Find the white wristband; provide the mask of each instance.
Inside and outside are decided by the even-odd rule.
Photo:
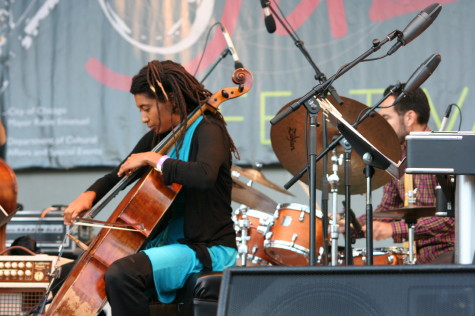
[[[162,172],[162,166],[165,161],[169,158],[171,158],[167,155],[163,155],[157,162],[156,167],[155,169],[160,172]]]

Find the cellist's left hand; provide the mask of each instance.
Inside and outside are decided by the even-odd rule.
[[[142,153],[132,154],[120,167],[118,172],[118,176],[121,177],[124,175],[130,176],[137,168],[148,165],[155,167],[158,161],[162,155],[154,152],[146,152]]]

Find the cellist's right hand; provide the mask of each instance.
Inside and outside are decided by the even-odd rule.
[[[75,220],[79,216],[85,212],[91,209],[94,201],[96,197],[96,193],[92,191],[86,191],[79,196],[72,202],[67,207],[64,212],[64,225],[71,225]]]

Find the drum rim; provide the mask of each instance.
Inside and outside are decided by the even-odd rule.
[[[246,211],[246,216],[249,216],[261,219],[273,218],[274,217],[273,214],[270,214],[266,212],[254,209],[249,209],[247,210]],[[257,213],[255,212],[263,214],[267,217],[261,216],[255,216],[251,214]],[[240,215],[242,216],[243,215],[240,211],[240,210],[235,211],[240,213],[234,214],[236,217]]]
[[[281,210],[287,209],[288,210],[302,211],[308,213],[309,215],[310,211],[309,207],[303,204],[295,203],[279,203],[276,207],[276,214]],[[316,210],[316,217],[323,218],[323,214],[321,210],[317,209]],[[275,218],[279,216],[275,215]]]
[[[258,256],[252,255],[248,253],[247,254],[247,261],[248,261],[254,264],[258,264],[264,266],[272,265],[270,264],[272,263]]]
[[[300,246],[294,243],[294,245],[290,246],[291,243],[287,241],[277,240],[271,241],[273,240],[267,240],[269,241],[264,243],[264,252],[271,258],[275,260],[271,255],[266,252],[267,249],[272,248],[283,249],[292,251],[305,256],[307,259],[308,257],[309,249],[306,248],[302,246]]]

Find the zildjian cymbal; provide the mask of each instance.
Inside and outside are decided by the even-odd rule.
[[[273,200],[253,187],[247,185],[233,176],[232,195],[232,200],[236,202],[247,206],[253,209],[263,211],[272,214],[275,212],[278,203]]]
[[[294,195],[283,188],[273,183],[266,178],[261,171],[255,169],[251,169],[243,168],[233,165],[231,168],[231,170],[236,172],[245,177],[255,182],[282,193],[292,196],[294,196]]]
[[[401,220],[399,219],[412,220],[417,220],[418,218],[425,217],[435,216],[435,206],[409,206],[397,209],[392,209],[387,211],[375,212],[373,214],[373,218],[386,219],[396,219]]]
[[[307,117],[306,106],[302,106],[274,125],[272,125],[270,134],[272,147],[278,159],[284,168],[294,175],[298,173],[307,166],[309,151],[308,147],[309,141],[308,129],[310,121]],[[366,117],[356,128],[372,145],[393,161],[399,161],[401,157],[401,149],[399,140],[394,130],[384,118],[375,111],[370,116]],[[350,176],[351,194],[361,194],[366,192],[366,179],[364,175],[364,162],[356,152],[352,150],[351,155]],[[344,103],[340,105],[329,95],[328,99],[342,115],[345,120],[352,124],[364,114],[364,110],[369,108],[365,105],[349,98],[341,97]],[[390,177],[386,171],[375,168],[375,172],[372,178],[372,189],[376,189],[389,181]],[[321,109],[316,117],[319,125],[316,129],[317,155],[323,152],[323,130],[322,126],[323,114]],[[316,188],[322,190],[323,158],[316,165]],[[327,139],[328,145],[341,134],[332,124],[327,124]],[[337,188],[340,194],[344,194],[344,166],[340,165],[337,172],[339,180]],[[332,174],[332,150],[328,154],[327,174]],[[344,154],[344,148],[340,144],[335,147],[337,156]],[[301,177],[302,181],[308,184],[308,171]],[[293,104],[297,99],[285,105],[279,112]]]

